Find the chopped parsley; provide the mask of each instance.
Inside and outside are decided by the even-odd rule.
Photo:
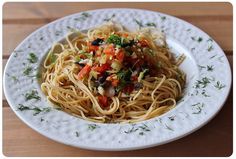
[[[78,30],[69,26],[67,26],[67,29],[71,32],[77,32]]]
[[[6,73],[6,75],[12,79],[15,83],[18,82],[19,82],[19,81],[16,76],[11,76],[10,74]]]
[[[31,110],[35,112],[33,114],[34,116],[37,115],[42,112],[46,112],[45,113],[50,111],[52,109],[49,107],[44,108],[34,107],[32,108],[28,106],[25,106],[21,104],[19,104],[18,110],[20,111]]]
[[[121,45],[122,43],[121,39],[122,41],[121,37],[115,34],[112,34],[112,36],[111,34],[107,40],[108,43],[112,43],[117,45]]]
[[[201,88],[205,88],[210,82],[210,79],[206,77],[202,78],[201,80],[197,80],[195,88],[200,88],[201,85]]]
[[[205,106],[204,103],[197,103],[192,105],[195,109],[196,111],[191,114],[200,114],[202,112],[202,108]]]
[[[89,124],[88,126],[88,130],[94,131],[96,128],[99,128],[99,126],[95,124]]]
[[[137,20],[138,19],[133,19],[135,23],[139,26],[139,28],[143,27],[143,26],[142,22]]]
[[[194,38],[196,37],[192,37],[190,38],[194,41],[200,42],[199,43],[203,41],[203,38],[202,37],[198,37],[198,39]]]
[[[218,55],[214,55],[209,58],[212,59]]]
[[[145,24],[147,25],[146,26],[152,27],[156,27],[156,24],[152,22],[153,23],[150,22]]]
[[[139,126],[140,129],[144,131],[150,131],[149,127],[145,124],[141,125],[143,126]]]
[[[175,120],[175,116],[171,116],[167,118],[169,118],[169,120],[174,121]]]
[[[24,69],[23,73],[25,76],[29,76],[33,71],[33,68],[29,66],[30,67],[25,68],[25,71]]]
[[[199,70],[201,70],[207,67],[200,65],[197,66],[201,69]]]
[[[220,81],[217,81],[215,85],[213,86],[216,88],[219,90],[220,90],[225,87],[227,86],[222,84],[221,85]]]
[[[211,66],[207,65],[207,71],[212,72],[214,70],[213,65],[209,65]]]
[[[33,90],[25,94],[25,100],[27,101],[33,99],[39,100],[42,98],[37,94],[39,93],[35,90]]]
[[[140,125],[142,126],[138,126],[138,127],[134,125],[134,126],[126,131],[123,132],[127,134],[133,133],[137,131],[139,131],[139,135],[144,135],[144,132],[148,132],[151,131],[149,127],[145,124]]]
[[[136,128],[133,126],[132,128],[126,131],[123,132],[127,134],[135,132],[139,129],[137,128]]]
[[[207,48],[208,52],[209,52],[213,50],[213,45],[208,46],[208,50]]]
[[[27,60],[31,63],[36,63],[38,59],[38,58],[34,53],[30,53],[29,56],[29,58]]]
[[[197,41],[200,43],[201,41],[202,43],[203,38],[201,37],[199,37]]]
[[[205,97],[210,97],[210,95],[206,94],[206,90],[205,89],[200,93]]]
[[[165,16],[161,16],[161,20],[164,21],[166,20],[166,17]]]

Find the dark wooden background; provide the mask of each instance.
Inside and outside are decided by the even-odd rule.
[[[232,41],[233,37],[232,5],[229,3],[145,3],[97,3],[5,3],[3,7],[3,69],[11,53],[18,44],[27,36],[38,28],[54,20],[70,14],[93,9],[114,7],[137,8],[146,9],[166,13],[178,17],[187,21],[200,28],[216,40],[223,49],[229,61],[232,69],[233,59]],[[233,98],[232,90],[224,106],[217,116],[205,126],[199,130],[188,136],[173,142],[164,145],[146,149],[133,151],[115,152],[93,151],[85,150],[68,146],[52,141],[36,132],[24,124],[14,113],[10,108],[4,96],[3,97],[3,154],[7,156],[231,156],[233,149],[233,136],[232,132],[233,128],[232,122]]]

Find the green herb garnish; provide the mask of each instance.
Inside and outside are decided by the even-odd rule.
[[[31,67],[27,67],[23,72],[23,73],[25,76],[29,76],[33,71],[33,68]]]
[[[33,99],[39,100],[42,98],[37,94],[39,93],[35,90],[33,90],[25,94],[25,100],[27,101]]]
[[[168,117],[170,119],[168,120],[174,121],[175,117],[176,116],[172,116]]]
[[[218,55],[214,55],[209,58],[212,59]]]
[[[139,28],[143,27],[143,26],[142,22],[137,20],[138,19],[133,19],[135,23],[139,26]]]
[[[203,39],[202,37],[199,37],[197,41],[200,43]]]
[[[220,90],[225,87],[227,86],[222,84],[221,85],[220,81],[217,81],[215,85],[213,86],[216,88],[219,90]]]
[[[197,80],[196,85],[195,89],[196,88],[200,88],[200,84],[202,87],[203,88],[204,88],[210,83],[210,79],[206,77],[202,78],[201,80]]]
[[[208,71],[212,72],[214,70],[213,65],[209,65],[211,66],[207,65],[207,71]]]
[[[69,26],[67,26],[67,29],[71,32],[77,32],[78,30]]]
[[[198,103],[191,105],[194,107],[196,107],[194,108],[198,111],[191,113],[194,114],[200,114],[202,111],[203,106],[204,108],[204,103],[199,103],[198,101]]]
[[[107,40],[108,43],[112,43],[117,45],[121,45],[122,44],[121,37],[117,36],[119,35],[113,34],[112,35],[111,34]]]
[[[209,52],[213,50],[213,45],[208,46],[208,50],[207,48],[208,52]]]
[[[140,129],[144,131],[150,131],[149,127],[145,124],[141,125],[143,126],[139,126]]]
[[[146,22],[146,26],[152,27],[156,27],[156,24],[154,23],[149,23],[151,22],[147,23]]]
[[[30,53],[29,56],[29,58],[27,60],[31,63],[36,63],[38,59],[38,58],[34,53]]]
[[[136,128],[133,126],[132,128],[126,131],[123,132],[127,134],[135,132],[139,129],[137,128]]]
[[[12,79],[15,83],[18,82],[19,82],[19,81],[16,76],[11,76],[10,74],[6,73],[6,75]]]
[[[99,128],[99,126],[95,124],[89,124],[88,127],[88,129],[92,131],[96,129],[97,128]]]
[[[37,115],[42,112],[48,112],[52,109],[49,107],[48,107],[40,109],[39,107],[35,107],[31,108],[27,106],[25,106],[21,104],[19,104],[18,110],[21,111],[30,110],[34,111],[34,115],[33,113],[34,116]]]
[[[161,20],[164,21],[166,20],[166,17],[165,16],[161,16]]]
[[[201,69],[199,70],[201,70],[207,67],[200,65],[197,66]]]
[[[206,94],[206,90],[204,90],[200,93],[205,97],[210,97],[210,95]]]

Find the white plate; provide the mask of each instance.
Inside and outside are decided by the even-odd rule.
[[[182,20],[165,14],[143,10],[129,9],[103,9],[84,12],[65,17],[55,21],[39,29],[26,38],[15,50],[9,59],[4,72],[4,88],[7,99],[11,107],[18,117],[33,129],[47,137],[62,143],[82,148],[98,150],[127,150],[144,148],[163,144],[180,138],[200,128],[216,115],[223,105],[229,92],[231,85],[231,73],[228,61],[222,50],[211,37],[196,27]],[[187,83],[184,98],[178,103],[177,107],[161,116],[145,121],[134,124],[101,124],[85,121],[53,108],[47,101],[45,96],[40,89],[40,84],[34,76],[37,72],[47,52],[54,43],[63,39],[69,31],[74,28],[82,30],[94,27],[111,18],[115,21],[120,23],[128,29],[133,30],[138,28],[139,26],[154,25],[164,31],[166,35],[168,44],[176,56],[181,53],[185,54],[187,58],[180,67],[187,73]],[[33,90],[37,91],[40,99],[26,100],[25,95]],[[32,64],[27,60],[31,52],[35,53],[38,57],[38,62]],[[26,106],[34,110],[19,110],[19,104]],[[24,72],[28,68],[33,68],[32,73],[28,70],[30,74],[27,77]]]

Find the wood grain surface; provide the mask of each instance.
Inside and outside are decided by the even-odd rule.
[[[42,26],[54,20],[70,14],[88,10],[104,8],[135,8],[146,9],[166,13],[183,19],[200,28],[211,36],[223,49],[226,54],[232,69],[233,61],[233,36],[232,5],[229,3],[154,3],[104,3],[100,2],[80,3],[5,3],[3,7],[3,69],[11,53],[18,44],[31,33]],[[5,156],[18,156],[22,157],[27,156],[115,156],[201,156],[231,156],[233,149],[233,133],[233,120],[233,95],[232,90],[223,108],[215,118],[202,128],[188,136],[173,142],[163,145],[151,148],[140,150],[116,152],[94,151],[81,149],[61,144],[51,140],[41,135],[30,128],[19,119],[10,108],[6,100],[4,94],[2,103],[3,107],[3,147],[2,151]]]

